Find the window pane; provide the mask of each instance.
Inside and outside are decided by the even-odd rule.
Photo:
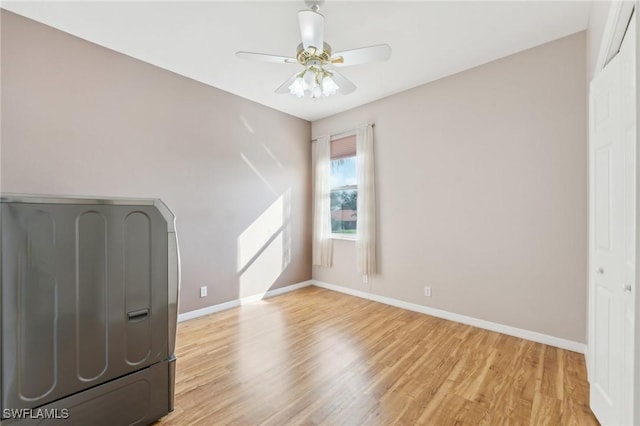
[[[346,233],[355,234],[357,222],[357,190],[351,189],[347,190],[331,190],[331,224],[333,233]]]
[[[331,187],[340,187],[352,185],[357,185],[356,174],[356,156],[348,157],[331,160],[331,174],[330,183]]]

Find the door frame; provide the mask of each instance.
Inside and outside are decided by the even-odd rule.
[[[611,1],[609,10],[598,52],[594,73],[594,77],[600,72],[619,50],[630,17],[636,21],[637,34],[640,34],[640,20],[638,16],[640,12],[640,0],[633,1]],[[635,322],[636,326],[634,340],[635,350],[634,373],[634,391],[636,398],[640,397],[640,268],[638,268],[635,279]],[[640,40],[636,40],[636,119],[636,123],[640,123],[640,76],[638,62],[640,62]],[[591,352],[593,339],[590,321],[588,317],[587,349],[585,353],[588,377],[593,370]],[[640,208],[636,207],[636,265],[640,265]],[[634,423],[640,423],[640,404],[635,404],[634,411]],[[640,167],[636,176],[636,200],[640,200],[639,194],[640,188]],[[589,279],[588,288],[589,292],[588,315],[592,312],[591,304],[592,300],[591,293],[592,283]],[[636,131],[636,147],[640,147],[640,131]],[[640,149],[636,149],[636,164],[640,166]],[[591,268],[591,260],[589,255],[589,268]],[[631,17],[635,7],[636,13]]]
[[[619,50],[624,34],[626,28],[634,8],[634,1],[611,1],[609,11],[601,39],[596,63],[595,74],[599,73]],[[636,0],[636,4],[640,2]]]
[[[640,263],[640,239],[638,235],[640,228],[640,208],[636,205],[636,254],[635,301],[635,335],[634,339],[635,347],[634,378],[634,394],[636,398],[640,398],[640,274],[637,267]],[[637,167],[640,162],[640,150],[637,148],[640,147],[640,131],[638,131],[638,123],[640,123],[640,76],[638,63],[640,62],[640,40],[637,39],[640,32],[639,26],[640,22],[638,16],[640,13],[640,0],[635,0],[635,12],[634,16],[636,27],[636,89],[636,192],[636,203],[638,199],[637,192],[640,187],[640,174]],[[640,422],[640,404],[635,404],[634,413],[634,422]]]

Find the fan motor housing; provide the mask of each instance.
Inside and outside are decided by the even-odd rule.
[[[302,44],[298,45],[297,52],[297,62],[304,66],[310,61],[319,61],[324,64],[330,63],[331,59],[331,46],[325,42],[323,45],[323,50],[319,52],[317,48],[311,47],[305,50]]]

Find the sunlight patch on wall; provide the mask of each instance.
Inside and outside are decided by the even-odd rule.
[[[257,176],[269,189],[272,193],[277,195],[278,192],[273,187],[254,165],[244,154],[240,154],[240,155],[243,160]]]
[[[280,169],[284,169],[284,167],[282,164],[275,155],[268,147],[266,144],[261,142],[261,145],[265,151],[275,162]]]
[[[238,272],[242,271],[259,252],[265,247],[268,242],[283,226],[284,217],[283,213],[284,209],[283,196],[279,196],[252,224],[251,223],[237,239],[238,261]]]
[[[244,115],[240,115],[240,119],[244,126],[251,134],[255,134],[255,133],[252,127],[247,119]]]
[[[240,298],[258,294],[266,293],[273,283],[275,282],[282,272],[284,243],[283,233],[280,231],[262,251],[240,276]]]
[[[239,298],[257,295],[264,295],[272,286],[291,261],[291,226],[290,222],[291,208],[291,191],[289,188],[271,204],[254,222],[247,227],[237,239],[237,265],[239,276]]]

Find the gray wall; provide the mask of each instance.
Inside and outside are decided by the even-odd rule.
[[[176,213],[182,258],[183,274],[180,311],[184,312],[310,279],[310,123],[301,120],[98,46],[3,10],[1,16],[2,80],[1,187],[2,192],[145,197],[161,197]],[[209,285],[209,297],[199,299],[199,286]]]
[[[374,122],[378,212],[379,273],[363,285],[355,269],[354,242],[335,240],[333,268],[313,267],[314,279],[409,302],[581,342],[586,341],[587,271],[587,126],[585,33],[582,32],[478,67],[313,123],[313,137],[355,127],[362,122]],[[423,296],[423,286],[432,286],[432,298]]]

